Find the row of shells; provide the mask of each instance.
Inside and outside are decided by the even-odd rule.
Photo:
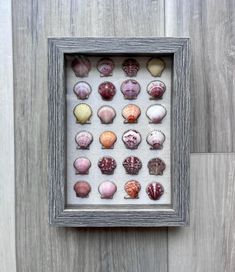
[[[122,164],[126,172],[126,174],[134,175],[138,175],[139,172],[142,167],[142,163],[140,159],[138,157],[134,156],[128,156],[123,162]],[[98,166],[102,174],[111,175],[113,174],[117,166],[116,160],[112,157],[110,156],[103,156],[98,162]],[[76,176],[77,175],[87,175],[89,174],[89,170],[91,166],[91,161],[86,157],[78,157],[74,162],[74,167]],[[164,169],[165,171],[166,166],[165,162],[161,159],[157,157],[158,158],[152,158],[147,164],[147,166],[149,170],[149,174],[152,175],[163,175]]]
[[[85,56],[80,55],[76,55],[73,60],[71,64],[71,67],[76,77],[85,78],[83,77],[88,77],[89,73],[92,69],[92,65],[89,59]],[[160,58],[153,57],[148,60],[146,64],[147,69],[153,77],[160,77],[162,73],[166,66],[164,60]],[[101,58],[97,63],[96,67],[99,72],[101,77],[105,77],[112,76],[115,65],[114,61],[110,58],[106,57],[105,58]],[[127,77],[135,77],[140,69],[140,65],[138,61],[133,58],[129,58],[124,60],[122,64],[122,69]]]
[[[85,103],[80,103],[74,107],[73,113],[76,119],[76,122],[82,124],[89,124],[93,113],[92,110],[91,106]],[[146,115],[149,119],[149,123],[157,124],[161,123],[161,122],[166,115],[167,113],[166,107],[161,104],[153,104],[148,107],[146,111]],[[124,119],[124,123],[136,123],[138,119],[141,114],[141,110],[138,105],[132,104],[128,104],[128,105],[124,107],[122,111],[122,115]],[[111,124],[116,116],[116,112],[114,108],[110,106],[106,105],[105,105],[98,109],[97,114],[102,124]]]
[[[120,88],[123,95],[125,99],[132,100],[136,99],[138,96],[141,90],[141,86],[140,85],[137,81],[132,79],[127,79],[129,80],[126,80],[122,83]],[[150,96],[150,99],[153,100],[161,99],[162,98],[165,91],[166,91],[166,87],[165,83],[159,80],[155,80],[150,82],[147,86],[147,92]],[[101,83],[98,87],[98,92],[103,100],[107,100],[108,101],[112,100],[115,95],[117,91],[117,90],[115,86],[112,82],[106,81]],[[85,81],[79,81],[74,85],[73,90],[78,99],[83,100],[88,99],[92,91],[92,86],[91,88],[90,84]]]
[[[101,199],[112,199],[117,190],[117,187],[115,183],[111,181],[103,181],[98,187],[98,191],[100,194]],[[125,199],[136,199],[140,198],[138,196],[141,189],[141,185],[138,181],[134,180],[130,180],[125,183],[124,188],[124,189],[126,193]],[[151,200],[159,200],[164,193],[164,188],[161,183],[157,182],[153,182],[148,184],[146,188],[146,192],[148,196]],[[77,197],[85,198],[89,196],[89,194],[91,191],[91,185],[86,181],[77,181],[74,185],[74,190],[76,194]]]

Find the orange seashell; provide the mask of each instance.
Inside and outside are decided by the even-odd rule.
[[[125,120],[124,119],[124,123],[136,123],[141,113],[141,111],[139,107],[137,105],[133,104],[129,104],[123,108],[122,112],[122,116],[123,116]]]
[[[99,140],[102,146],[102,148],[107,149],[112,149],[117,139],[117,137],[115,133],[111,131],[105,131],[100,135]]]
[[[135,199],[139,198],[138,196],[140,189],[141,191],[141,186],[139,182],[135,180],[131,180],[127,182],[126,182],[124,186],[124,188],[127,194],[128,195],[123,198],[127,199]]]

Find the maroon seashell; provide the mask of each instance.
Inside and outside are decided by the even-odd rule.
[[[80,78],[87,77],[91,69],[91,64],[88,58],[80,55],[75,57],[71,64],[71,66],[77,78],[78,77],[82,77]]]
[[[101,78],[102,77],[111,76],[114,68],[114,63],[112,59],[108,58],[103,58],[99,60],[97,64],[97,69],[100,73]]]
[[[159,200],[161,196],[162,196],[164,192],[164,188],[163,187],[160,183],[156,182],[153,182],[149,184],[148,185],[146,188],[146,192],[151,200]]]
[[[105,156],[100,159],[98,163],[98,167],[99,167],[102,173],[102,174],[106,174],[109,175],[113,174],[115,169],[117,165],[115,160],[110,156]]]
[[[98,90],[99,93],[104,100],[112,100],[112,99],[116,93],[116,88],[113,83],[106,81],[108,82],[104,82],[99,85]]]
[[[165,171],[166,166],[165,162],[159,158],[154,158],[152,159],[148,162],[148,164],[149,174],[152,175],[163,175],[164,169]]]
[[[125,132],[124,133],[122,137],[122,139],[127,149],[137,149],[142,140],[141,135],[138,131],[134,130],[129,130]]]
[[[126,76],[132,77],[136,76],[140,66],[138,62],[134,59],[131,58],[127,59],[123,62],[122,67],[123,71],[125,72]]]
[[[125,99],[130,99],[128,100],[136,99],[138,95],[140,92],[140,85],[137,81],[132,79],[127,79],[129,80],[125,80],[121,85],[121,91],[123,94]]]
[[[76,171],[76,174],[82,174],[84,175],[89,173],[89,168],[91,167],[91,163],[89,159],[85,157],[81,157],[77,158],[74,162],[74,167]]]
[[[139,182],[135,180],[131,180],[127,182],[126,182],[124,186],[124,188],[127,194],[128,195],[123,198],[127,199],[137,199],[138,197],[139,191],[141,190],[141,186]]]
[[[91,190],[91,187],[89,183],[85,181],[79,181],[74,184],[74,191],[76,192],[76,196],[79,197],[84,198],[88,197],[89,194]]]
[[[147,90],[148,94],[152,97],[149,99],[161,99],[166,89],[166,85],[161,81],[159,80],[155,80],[157,81],[153,81],[149,83],[147,87]]]
[[[139,158],[138,158],[134,156],[130,156],[126,158],[123,162],[123,166],[125,169],[127,174],[135,175],[138,174],[140,169],[141,169],[142,165],[142,163]]]

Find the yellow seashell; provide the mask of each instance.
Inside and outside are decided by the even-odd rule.
[[[117,139],[117,137],[115,133],[111,131],[105,131],[101,134],[99,139],[102,146],[102,148],[107,149],[112,149]]]
[[[87,124],[90,119],[92,115],[92,111],[91,107],[88,104],[82,103],[80,104],[79,104],[75,107],[73,112],[75,117],[76,117],[76,122],[82,124]]]
[[[165,68],[165,63],[162,59],[158,58],[152,58],[148,61],[147,66],[147,68],[149,72],[150,72],[152,76],[156,77],[160,77],[162,73]]]

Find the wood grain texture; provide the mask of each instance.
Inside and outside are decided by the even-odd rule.
[[[13,97],[13,67],[12,44],[12,20],[11,1],[1,1],[0,4],[0,62],[0,140],[0,210],[1,217],[0,224],[0,269],[2,272],[6,272],[10,271],[15,272],[16,270],[15,234],[15,195],[14,156],[14,120]]]
[[[40,272],[81,271],[89,272],[96,271],[146,271],[147,266],[149,272],[156,271],[156,265],[159,271],[167,271],[167,232],[166,228],[145,230],[137,229],[87,229],[55,228],[49,227],[48,220],[47,158],[47,36],[95,36],[164,35],[163,8],[163,1],[156,1],[144,0],[140,5],[135,1],[123,1],[119,4],[113,1],[72,1],[59,0],[47,1],[13,0],[13,10],[14,68],[15,76],[14,80],[15,110],[16,125],[15,130],[16,152],[16,217],[17,267],[18,271]],[[161,23],[152,25],[149,19],[161,18]],[[148,11],[148,16],[144,15],[143,10]]]
[[[224,1],[188,0],[175,0],[171,1],[165,1],[166,31],[166,36],[183,36],[190,37],[191,41],[192,60],[191,64],[191,121],[192,132],[191,139],[191,152],[230,152],[235,150],[235,135],[234,133],[235,125],[234,121],[235,117],[234,105],[235,101],[235,83],[234,79],[235,67],[235,2],[232,0]]]
[[[184,272],[190,271],[194,272],[198,271],[203,272],[221,272],[219,271],[230,272],[235,271],[235,202],[235,154],[193,154],[191,158],[191,223],[190,228],[178,229],[169,228],[168,248],[169,272],[179,271]]]

